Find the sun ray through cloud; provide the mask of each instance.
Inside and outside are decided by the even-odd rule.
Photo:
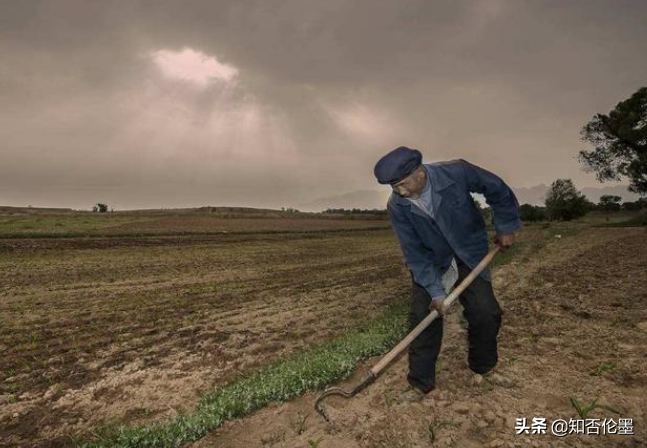
[[[181,51],[163,50],[156,51],[151,54],[151,58],[155,64],[165,76],[171,79],[186,81],[204,87],[213,82],[233,82],[239,73],[238,69],[231,65],[222,63],[214,56],[209,55],[191,48],[185,47]]]

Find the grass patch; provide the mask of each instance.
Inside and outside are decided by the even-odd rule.
[[[504,250],[500,250],[496,256],[493,260],[491,264],[491,268],[495,268],[499,266],[504,265],[508,263],[525,249],[526,243],[522,242],[516,242],[513,246],[508,248]]]
[[[125,216],[109,214],[92,214],[94,215],[66,216],[37,216],[6,217],[0,216],[0,235],[5,236],[15,235],[16,237],[23,236],[49,234],[55,235],[76,234],[82,234],[125,224],[142,223],[151,221],[150,218],[138,216]]]
[[[647,213],[643,213],[633,217],[629,219],[617,222],[613,222],[604,224],[600,224],[599,227],[638,227],[647,226]]]
[[[121,427],[100,435],[98,440],[81,442],[76,445],[85,448],[144,448],[163,448],[178,447],[186,443],[198,440],[230,419],[243,417],[273,402],[285,401],[309,391],[323,389],[326,385],[349,377],[358,363],[370,357],[387,353],[406,333],[407,304],[393,306],[383,315],[357,330],[351,331],[343,336],[275,363],[228,386],[217,389],[205,395],[193,413],[180,415],[167,421],[139,427]]]

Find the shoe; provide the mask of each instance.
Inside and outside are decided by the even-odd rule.
[[[409,402],[409,403],[422,401],[426,395],[423,391],[413,386],[409,385],[408,387],[397,396],[397,401],[401,403],[404,402]]]
[[[477,386],[485,382],[492,385],[504,388],[511,388],[517,385],[515,381],[492,370],[491,370],[483,374],[474,373],[473,381]]]

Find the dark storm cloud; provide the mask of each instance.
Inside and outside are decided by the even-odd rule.
[[[581,186],[594,184],[593,176],[582,173],[574,157],[581,148],[579,129],[595,112],[605,112],[645,83],[647,44],[647,3],[640,1],[335,1],[143,1],[135,2],[41,1],[3,2],[0,6],[0,204],[35,204],[86,207],[100,199],[124,207],[224,204],[280,206],[357,189],[377,188],[372,177],[373,162],[389,149],[402,143],[420,148],[428,160],[463,157],[503,175],[514,186],[529,186],[561,177],[573,178]],[[238,70],[235,80],[200,85],[164,76],[151,57],[158,51],[181,52],[187,48]]]

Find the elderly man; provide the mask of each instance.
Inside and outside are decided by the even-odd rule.
[[[461,282],[488,252],[488,242],[485,223],[470,194],[477,193],[482,194],[492,209],[496,234],[494,242],[505,249],[515,243],[515,234],[521,227],[517,200],[511,189],[497,176],[462,159],[439,163],[423,164],[421,152],[403,146],[395,149],[380,159],[375,166],[374,173],[379,183],[390,185],[393,191],[386,207],[412,277],[410,324],[411,330],[434,308],[442,315],[414,340],[409,349],[409,373],[407,379],[415,394],[422,396],[435,388],[435,366],[442,342],[445,289],[442,279],[450,274],[454,265]],[[486,268],[460,296],[459,300],[464,309],[463,314],[468,323],[468,365],[480,382],[480,374],[493,383],[503,386],[509,386],[511,381],[492,371],[498,360],[497,337],[501,322],[502,311],[494,295],[491,283],[490,271]]]

